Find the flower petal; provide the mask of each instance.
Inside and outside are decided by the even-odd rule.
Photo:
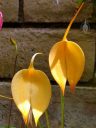
[[[12,86],[11,86],[13,98],[17,106],[21,112],[25,121],[26,124],[28,120],[28,118],[30,107],[31,107],[35,121],[36,126],[38,122],[38,120],[43,113],[44,113],[48,106],[50,101],[51,95],[51,89],[50,82],[48,78],[45,74],[45,73],[39,70],[36,70],[32,68],[28,68],[30,69],[24,69],[16,73],[14,77],[13,78],[12,82]]]
[[[57,43],[52,47],[52,48],[49,54],[49,64],[51,72],[55,80],[56,80],[60,87],[64,95],[65,86],[67,78],[66,69],[66,42],[61,41]]]
[[[83,52],[79,45],[74,42],[70,41],[67,41],[67,48],[66,52],[67,58],[66,56],[67,70],[67,78],[70,85],[71,91],[73,92],[77,83],[80,79],[84,69],[85,63],[85,57]]]
[[[51,95],[51,89],[50,82],[48,78],[45,73],[39,70],[34,70],[30,78],[31,86],[33,86],[31,89],[32,92],[30,96],[31,96],[31,105],[33,114],[35,121],[36,126],[38,122],[38,120],[43,113],[44,113],[48,106],[50,101]]]
[[[23,116],[25,123],[27,123],[28,116],[30,108],[30,101],[29,96],[30,98],[29,89],[29,85],[28,87],[24,79],[24,75],[27,71],[27,69],[23,69],[25,70],[20,70],[20,71],[16,73],[12,80],[11,86],[12,94],[14,100],[18,108],[21,112]]]
[[[0,12],[0,31],[2,29],[3,21],[3,15],[1,11]]]
[[[62,41],[55,44],[52,48],[49,55],[49,64],[51,71],[52,74],[54,78],[60,86],[61,89],[64,95],[64,93],[66,81],[67,80],[68,80],[72,93],[74,90],[75,86],[80,79],[81,76],[83,72],[85,63],[85,57],[83,52],[79,45],[71,41],[69,41],[65,40],[67,41]]]

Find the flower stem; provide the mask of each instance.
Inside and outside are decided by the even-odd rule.
[[[39,128],[43,128],[43,127],[40,121],[38,123]]]
[[[14,44],[15,48],[15,54],[16,52],[14,65],[13,76],[15,74],[16,70],[17,59],[18,53],[18,49],[17,44],[15,40],[11,39],[10,41]],[[13,101],[11,99],[10,105],[9,114],[8,127],[9,128],[10,128],[10,124],[11,118],[12,109],[13,103],[12,105]]]
[[[28,128],[27,124],[26,126],[25,124],[25,128]]]
[[[49,116],[47,111],[46,110],[45,114],[47,126],[47,128],[50,128]]]
[[[60,89],[61,99],[61,128],[64,128],[64,96],[61,91]]]
[[[66,40],[67,36],[72,25],[75,19],[79,13],[82,8],[84,4],[84,1],[80,6],[76,13],[71,20],[66,30],[64,35],[63,40]]]

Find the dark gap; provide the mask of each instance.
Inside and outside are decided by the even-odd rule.
[[[19,22],[23,22],[24,20],[24,0],[19,0],[19,5],[18,16],[18,20]]]
[[[96,37],[95,40],[95,57],[94,68],[93,79],[95,80],[96,67]]]
[[[12,79],[13,78],[0,78],[0,82],[10,82]]]
[[[82,87],[83,86],[87,87],[87,86],[91,85],[93,86],[92,87],[96,86],[96,83],[94,83],[93,79],[85,82],[83,82],[79,81],[77,85]],[[12,78],[0,78],[0,82],[11,82],[12,80]],[[51,85],[58,85],[56,81],[52,80],[50,80]],[[66,86],[69,86],[69,83],[67,81]],[[90,86],[90,87],[91,87],[91,86]]]
[[[79,81],[76,86],[83,86],[87,87],[88,85],[92,85],[88,87],[95,86],[96,86],[96,83],[93,82],[93,80],[90,80],[85,82],[83,81]],[[51,80],[51,82],[50,80],[51,85],[58,85],[56,81]],[[69,83],[67,81],[66,85],[69,86]]]
[[[53,22],[48,23],[46,22],[42,22],[38,23],[34,22],[23,22],[25,23],[19,22],[20,23],[16,22],[12,23],[14,22],[4,22],[3,27],[6,28],[57,28],[55,29],[60,28],[67,28],[67,27],[69,23],[67,21],[66,23],[60,22],[57,23]],[[72,28],[73,28],[76,29],[74,28],[80,29],[82,24],[83,23],[79,22],[77,23],[73,23]],[[96,29],[96,23],[89,23],[91,29]]]

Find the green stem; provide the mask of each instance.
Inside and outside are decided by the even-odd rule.
[[[39,128],[43,128],[43,126],[39,120],[38,124]]]
[[[26,124],[25,127],[26,128],[28,128]]]
[[[64,97],[60,89],[61,97],[61,128],[64,128]]]
[[[14,68],[13,75],[13,77],[16,71],[16,67],[17,61],[18,52],[17,43],[16,44],[15,40],[11,39],[11,40],[13,43],[15,47],[16,56],[15,57]],[[8,128],[10,128],[11,116],[13,104],[12,105],[13,101],[11,99],[10,103],[9,116],[8,124]]]
[[[47,126],[47,128],[50,128],[50,125],[48,113],[46,110],[45,114]]]

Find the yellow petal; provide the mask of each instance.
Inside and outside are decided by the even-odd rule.
[[[85,63],[85,57],[83,52],[79,45],[74,42],[70,41],[67,41],[67,47],[66,54],[67,58],[66,56],[67,71],[67,78],[70,85],[71,90],[74,91],[75,86],[80,79],[84,69]]]
[[[56,80],[60,87],[64,95],[65,86],[67,78],[66,69],[66,42],[61,41],[57,43],[52,47],[52,48],[49,54],[49,64],[51,72],[55,80]]]
[[[31,75],[30,80],[31,83],[35,89],[35,91],[32,91],[35,93],[31,93],[31,103],[33,115],[34,115],[35,123],[37,126],[38,120],[43,113],[44,113],[48,106],[50,101],[51,95],[51,89],[50,82],[48,78],[45,73],[39,70],[34,70],[33,73],[35,75]]]
[[[51,96],[51,87],[50,82],[48,78],[45,73],[39,70],[34,69],[33,66],[31,69],[31,64],[28,69],[24,69],[16,73],[14,77],[13,78],[11,87],[12,91],[13,98],[17,106],[21,112],[25,121],[26,124],[28,120],[29,111],[31,107],[33,114],[36,126],[38,122],[38,120],[43,113],[44,113],[47,108],[48,107]]]
[[[49,64],[51,72],[55,80],[56,80],[60,87],[64,95],[65,86],[66,82],[67,79],[69,81],[70,87],[72,91],[74,90],[75,86],[79,80],[83,72],[85,63],[85,59],[84,54],[82,50],[78,45],[71,41],[69,41],[67,40],[67,36],[72,25],[72,24],[82,8],[84,4],[84,2],[83,2],[78,9],[76,13],[71,20],[66,30],[64,35],[63,40],[55,44],[52,48],[49,54]]]
[[[30,107],[30,102],[27,100],[25,100],[25,101],[19,104],[18,107],[22,114],[24,119],[25,124],[27,124],[28,120],[28,118]]]
[[[52,48],[49,55],[49,64],[51,71],[52,74],[55,80],[56,80],[60,87],[64,95],[65,86],[66,82],[67,79],[70,85],[71,90],[73,91],[75,87],[75,86],[77,83],[79,81],[84,69],[85,61],[84,53],[83,52],[79,45],[78,45],[75,43],[71,41],[69,41],[65,40],[67,41],[62,41],[55,44]]]
[[[11,87],[13,98],[17,106],[21,112],[23,116],[25,123],[27,123],[28,116],[30,108],[30,101],[29,96],[30,98],[29,90],[29,86],[27,86],[26,82],[24,80],[24,73],[27,72],[27,69],[23,69],[25,70],[22,70],[16,73],[14,77],[13,78],[11,85]]]

